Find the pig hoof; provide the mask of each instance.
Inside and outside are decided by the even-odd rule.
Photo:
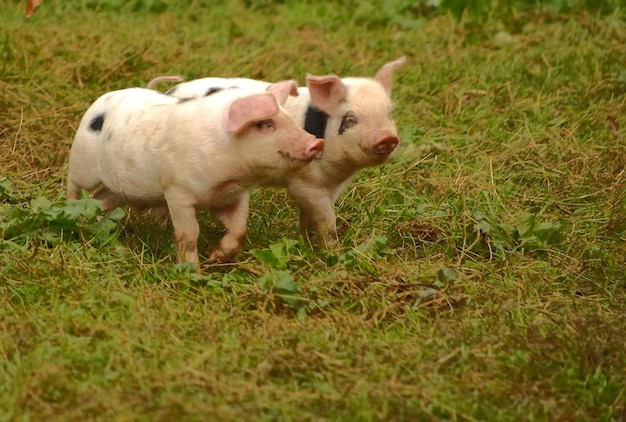
[[[332,239],[322,239],[320,242],[321,247],[324,249],[328,250],[332,250],[338,247],[339,243],[338,240],[334,239],[330,238]]]
[[[211,261],[212,263],[225,262],[229,262],[233,261],[234,257],[237,253],[234,251],[227,252],[220,249],[216,249],[211,252],[211,253],[208,259],[210,263]]]

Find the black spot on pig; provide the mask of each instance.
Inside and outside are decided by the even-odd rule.
[[[175,87],[172,88],[165,92],[166,95],[170,95],[170,96],[174,94],[177,89],[176,85]]]
[[[94,132],[101,132],[104,121],[105,113],[102,113],[97,115],[90,121],[89,125],[89,129]]]
[[[326,128],[329,117],[329,115],[313,106],[310,104],[305,115],[304,130],[311,134],[312,134],[318,138],[324,138]]]
[[[209,96],[224,89],[225,88],[217,87],[210,87],[205,93],[203,96]]]
[[[190,101],[194,99],[193,97],[182,97],[184,98],[179,98],[178,100],[178,104],[184,103]]]

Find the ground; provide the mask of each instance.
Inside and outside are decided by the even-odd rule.
[[[626,27],[620,11],[536,8],[460,15],[402,2],[354,2],[341,6],[303,0],[226,2],[217,8],[204,1],[83,2],[46,0],[28,20],[22,3],[0,0],[0,289],[0,420],[561,420],[623,420],[626,416],[626,136]],[[392,94],[401,145],[386,165],[361,171],[336,202],[340,244],[327,252],[296,236],[298,214],[283,189],[266,189],[253,192],[248,237],[236,263],[204,266],[201,275],[174,263],[173,231],[156,228],[147,215],[125,209],[97,222],[97,203],[87,199],[69,205],[63,198],[68,152],[80,118],[91,102],[107,91],[145,84],[155,76],[180,74],[189,79],[206,76],[242,76],[270,80],[293,78],[303,85],[306,73],[372,76],[386,62],[406,54],[408,63],[396,73]],[[209,215],[202,215],[201,245],[214,246],[223,229]]]

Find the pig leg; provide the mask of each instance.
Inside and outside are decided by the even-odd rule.
[[[173,191],[170,190],[165,192],[165,197],[170,214],[175,236],[177,248],[177,263],[189,262],[199,271],[199,260],[197,243],[200,231],[198,222],[196,216],[195,202],[193,197],[182,192]]]
[[[67,200],[71,201],[80,199],[81,189],[81,187],[72,181],[70,181],[72,180],[68,181],[66,194]]]
[[[328,249],[334,246],[338,239],[336,227],[336,218],[330,194],[326,189],[299,184],[290,184],[287,189],[300,210],[300,226],[298,234],[305,236],[311,234],[315,234],[321,246]]]
[[[247,231],[247,222],[249,211],[249,195],[245,194],[229,205],[212,210],[227,229],[227,233],[221,240],[217,249],[213,250],[209,258],[210,261],[226,261],[231,260],[242,250],[242,244]]]
[[[158,206],[160,207],[155,207],[151,209],[153,220],[161,229],[165,229],[169,220],[168,215],[169,210],[168,210],[167,206]]]
[[[77,176],[78,171],[75,171],[70,174],[67,181],[66,198],[70,201],[80,199],[82,190],[93,192],[97,188],[103,189],[100,179],[90,174],[80,174]]]
[[[68,200],[79,200],[83,189],[90,192],[97,188],[101,183],[99,172],[96,167],[97,157],[93,157],[97,139],[90,133],[85,130],[79,130],[71,150],[69,158],[69,167],[68,171],[66,196]]]
[[[97,191],[93,194],[93,198],[102,201],[100,205],[100,209],[105,213],[109,212],[118,207],[124,204],[124,200],[122,198],[115,194],[105,187],[102,187]]]

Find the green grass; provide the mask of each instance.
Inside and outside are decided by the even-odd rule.
[[[623,420],[626,415],[626,29],[623,9],[571,7],[575,2],[551,2],[551,8],[524,7],[461,13],[456,2],[445,2],[455,14],[402,2],[358,2],[342,7],[321,2],[233,1],[219,7],[203,1],[45,1],[32,18],[24,19],[25,4],[0,0],[0,275],[0,420]],[[172,230],[160,231],[143,214],[114,215],[98,224],[95,203],[66,204],[63,199],[68,151],[82,113],[102,92],[144,84],[163,74],[245,76],[270,80],[297,78],[302,85],[306,74],[373,75],[383,63],[406,54],[409,62],[397,73],[393,95],[401,148],[387,165],[361,172],[336,203],[340,247],[327,252],[294,238],[298,216],[283,189],[254,191],[245,250],[234,265],[204,265],[202,276],[175,263]],[[211,247],[223,230],[210,216],[202,215],[202,247]]]

